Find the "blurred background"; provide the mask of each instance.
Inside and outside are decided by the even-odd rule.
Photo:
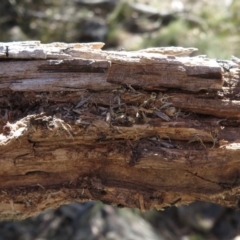
[[[39,40],[43,43],[56,42],[94,42],[98,41],[105,42],[104,50],[136,50],[149,47],[175,46],[194,47],[199,48],[198,55],[205,54],[211,58],[229,59],[231,55],[240,56],[240,0],[170,0],[166,1],[154,0],[131,0],[127,1],[121,0],[1,0],[0,9],[0,42]],[[219,239],[240,239],[240,215],[238,211],[209,203],[197,202],[187,206],[176,207],[170,206],[163,211],[150,211],[143,213],[136,209],[120,209],[98,202],[88,202],[86,203],[73,203],[54,210],[49,210],[39,215],[20,222],[6,221],[0,222],[0,240],[10,239],[21,240],[67,239],[74,240],[114,240],[120,239],[139,240],[150,239],[170,240],[175,239],[188,240]]]
[[[195,0],[170,0],[166,1],[156,0],[58,0],[1,0],[0,9],[0,41],[39,40],[44,43],[57,41],[60,42],[82,42],[101,41],[106,43],[105,49],[115,49],[136,50],[148,47],[159,46],[174,46],[176,45],[186,47],[190,46],[199,48],[198,54],[206,54],[212,58],[229,58],[232,54],[239,55],[240,51],[240,38],[239,34],[240,24],[240,0],[203,0],[199,1]]]

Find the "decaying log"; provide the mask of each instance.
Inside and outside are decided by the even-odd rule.
[[[0,219],[22,219],[50,208],[74,201],[98,200],[121,207],[139,207],[142,211],[154,208],[161,209],[167,206],[187,204],[196,200],[208,201],[232,207],[239,207],[240,181],[240,103],[239,58],[233,57],[231,61],[209,59],[205,56],[188,57],[195,48],[152,48],[134,52],[101,50],[103,43],[75,44],[55,43],[42,45],[39,41],[25,42],[0,43],[0,154]]]

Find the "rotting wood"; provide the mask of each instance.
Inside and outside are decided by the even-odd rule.
[[[232,207],[239,207],[240,181],[240,129],[239,58],[233,57],[231,61],[209,59],[205,56],[188,57],[195,48],[153,48],[133,52],[101,50],[103,43],[73,44],[58,43],[42,44],[38,41],[26,42],[0,43],[0,155],[0,219],[22,219],[36,214],[48,208],[75,201],[99,200],[122,207],[137,207],[144,211],[153,208],[161,209],[167,206],[186,204],[198,200],[213,202]]]

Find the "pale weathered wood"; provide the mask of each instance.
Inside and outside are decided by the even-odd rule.
[[[78,91],[81,89],[102,90],[109,89],[115,89],[117,86],[106,81],[107,71],[110,65],[109,61],[103,61],[99,60],[95,61],[78,59],[72,60],[63,60],[33,61],[25,62],[27,61],[8,61],[1,64],[0,76],[1,82],[0,87],[2,90],[9,89],[15,91],[62,91],[66,90],[71,91]]]
[[[75,201],[100,200],[107,203],[130,207],[139,207],[142,211],[154,208],[161,209],[166,206],[186,204],[196,200],[209,201],[232,207],[239,205],[240,165],[240,124],[239,67],[238,58],[233,57],[233,61],[225,61],[209,59],[204,56],[188,57],[195,48],[154,48],[133,52],[101,50],[103,43],[75,44],[56,43],[42,44],[37,41],[0,44],[0,155],[0,218],[5,219],[21,219],[38,213],[48,208]]]
[[[96,87],[100,82],[104,84],[103,88],[106,87],[107,82],[119,84],[128,84],[148,90],[160,90],[164,87],[179,88],[190,91],[209,90],[220,90],[222,86],[223,81],[221,73],[221,68],[216,61],[199,57],[193,58],[180,58],[170,55],[163,55],[164,51],[160,49],[161,54],[151,53],[142,51],[136,52],[104,52],[98,49],[96,50],[89,47],[76,44],[41,44],[38,42],[31,42],[29,45],[25,44],[20,45],[20,50],[17,44],[5,44],[0,49],[0,57],[11,59],[60,59],[67,58],[70,60],[59,60],[35,61],[28,64],[19,61],[18,63],[10,61],[4,63],[1,68],[0,75],[2,84],[1,89],[10,89],[16,91],[44,91],[44,87],[50,91],[57,91],[67,87],[69,91],[75,89],[93,89],[87,83],[95,81],[92,85]],[[180,49],[176,51],[179,54],[187,52]],[[78,60],[75,58],[86,58],[91,60]],[[108,72],[109,64],[109,60],[113,64]],[[63,83],[65,77],[69,80]],[[24,77],[28,71],[28,78]],[[170,53],[168,48],[165,53]],[[106,81],[106,72],[108,76]]]

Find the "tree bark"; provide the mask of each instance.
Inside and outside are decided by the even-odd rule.
[[[231,207],[239,207],[240,181],[240,111],[239,58],[233,57],[231,61],[209,59],[205,56],[188,57],[195,48],[152,48],[134,52],[101,50],[103,43],[75,44],[56,43],[42,44],[38,41],[26,42],[0,43],[0,130],[0,219],[22,219],[36,214],[48,208],[75,201],[99,200],[122,207],[139,207],[142,211],[154,208],[161,209],[167,206],[187,204],[196,200],[208,201]]]

